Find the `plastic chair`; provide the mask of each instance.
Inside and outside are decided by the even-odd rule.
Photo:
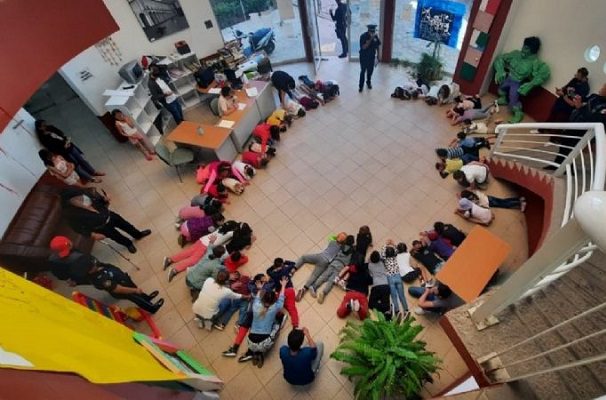
[[[185,148],[181,148],[177,147],[176,149],[172,151],[161,141],[160,141],[155,145],[155,149],[158,157],[169,166],[175,166],[180,182],[183,183],[182,178],[180,173],[179,166],[182,165],[193,162],[195,158],[195,154],[192,150]]]
[[[218,102],[219,104],[219,99],[217,96],[210,101],[209,106],[212,112],[215,116],[220,116],[220,112]]]

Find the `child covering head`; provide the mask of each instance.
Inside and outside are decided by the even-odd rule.
[[[364,259],[366,255],[368,248],[373,246],[372,245],[373,240],[370,228],[366,225],[360,227],[356,239],[356,243],[355,248],[357,253],[362,255]]]

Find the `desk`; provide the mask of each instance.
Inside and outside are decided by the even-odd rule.
[[[271,115],[276,108],[275,96],[272,87],[271,83],[266,81],[258,81],[254,80],[249,82],[249,86],[257,88],[258,94],[256,98],[256,103],[261,119],[265,120],[267,118]]]
[[[242,151],[254,128],[260,121],[266,119],[276,108],[275,98],[269,82],[251,80],[248,84],[249,87],[255,87],[259,94],[253,98],[249,98],[246,94],[245,89],[235,90],[234,93],[239,103],[247,104],[245,110],[238,110],[221,118],[225,120],[236,122],[232,129],[232,139],[238,151]],[[215,80],[206,88],[196,87],[199,94],[212,96],[214,95],[209,93],[210,89],[218,87]]]
[[[238,153],[231,138],[231,130],[210,125],[205,125],[188,121],[182,121],[165,139],[174,142],[194,146],[212,152],[216,158],[220,160],[233,161],[236,157]],[[203,135],[197,134],[198,127],[202,127],[204,131]]]

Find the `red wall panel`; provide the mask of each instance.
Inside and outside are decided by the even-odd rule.
[[[1,0],[0,5],[0,56],[3,62],[0,68],[0,131],[4,128],[13,114],[19,109],[44,82],[64,64],[85,49],[120,29],[101,0],[54,0],[50,1],[30,0]]]

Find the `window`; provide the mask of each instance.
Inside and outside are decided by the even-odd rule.
[[[597,61],[600,55],[601,51],[600,47],[598,45],[594,45],[592,46],[587,48],[585,52],[585,60],[592,63]]]

